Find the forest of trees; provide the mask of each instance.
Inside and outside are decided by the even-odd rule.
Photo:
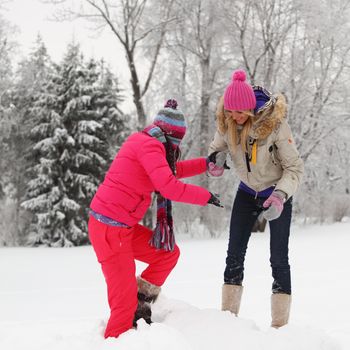
[[[305,176],[294,202],[294,219],[303,222],[340,221],[350,214],[350,84],[350,20],[350,1],[338,0],[305,1],[287,0],[117,0],[80,0],[80,7],[74,7],[69,0],[56,2],[55,16],[58,21],[84,19],[93,27],[110,29],[115,41],[109,44],[119,47],[126,59],[112,69],[102,61],[84,57],[77,42],[68,46],[61,62],[53,62],[41,37],[33,38],[33,49],[27,58],[14,65],[16,43],[11,25],[0,11],[0,216],[0,245],[33,245],[66,246],[87,244],[88,205],[111,160],[130,131],[142,128],[169,97],[177,99],[188,120],[188,132],[182,144],[183,158],[205,156],[215,129],[215,107],[235,68],[245,69],[250,83],[263,86],[271,91],[284,93],[288,101],[288,117],[298,148],[305,163]],[[177,231],[185,230],[195,237],[204,234],[214,237],[226,230],[237,180],[232,169],[218,180],[202,176],[195,181],[222,195],[226,209],[190,207],[176,204],[175,212]],[[129,115],[121,108],[123,100],[132,96],[134,112]],[[128,70],[130,79],[124,81],[116,78],[121,70]]]

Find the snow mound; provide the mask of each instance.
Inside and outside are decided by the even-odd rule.
[[[294,325],[288,325],[277,330],[268,326],[265,330],[260,330],[253,321],[236,317],[230,313],[212,309],[200,309],[179,301],[171,300],[167,300],[164,296],[160,296],[159,300],[154,306],[154,321],[159,320],[163,324],[171,327],[177,330],[188,343],[191,349],[206,350],[212,349],[219,350],[226,350],[231,347],[237,350],[318,350],[337,350],[341,349],[340,345],[323,331]]]
[[[154,307],[153,317],[154,323],[150,326],[142,320],[138,320],[138,329],[126,332],[117,339],[111,338],[106,340],[102,337],[106,321],[84,319],[78,320],[25,323],[2,324],[0,332],[0,348],[6,350],[18,349],[35,350],[107,350],[111,349],[126,350],[226,350],[230,348],[241,350],[341,350],[340,345],[323,331],[294,325],[288,325],[278,330],[267,327],[266,330],[259,329],[253,321],[236,317],[229,313],[213,309],[200,309],[183,302],[167,298],[161,295]]]

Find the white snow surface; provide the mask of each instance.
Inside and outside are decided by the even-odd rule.
[[[350,350],[350,279],[350,222],[330,225],[293,227],[290,242],[290,256],[292,271],[293,302],[290,321],[288,325],[277,330],[270,327],[270,295],[272,279],[269,263],[269,232],[253,234],[249,244],[246,263],[243,298],[239,318],[220,310],[221,290],[227,243],[227,238],[194,240],[182,236],[177,239],[182,253],[178,264],[164,285],[161,294],[153,309],[154,322],[150,327],[142,319],[138,323],[138,329],[128,331],[117,339],[103,339],[103,330],[109,314],[104,279],[91,247],[59,249],[51,248],[1,248],[0,253],[0,350],[105,350],[109,349],[128,350],[213,350],[229,349],[242,350]],[[137,264],[138,274],[145,267],[141,264]]]

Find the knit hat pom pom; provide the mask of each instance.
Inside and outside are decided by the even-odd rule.
[[[232,77],[232,81],[240,81],[244,82],[246,79],[246,75],[245,71],[241,70],[237,70],[233,73]]]
[[[166,108],[168,108],[177,109],[177,105],[178,105],[176,100],[174,99],[169,99],[164,106]]]
[[[224,108],[227,110],[247,110],[254,109],[256,105],[256,98],[252,87],[246,80],[246,74],[244,70],[235,70],[232,75],[232,80],[225,90],[224,97]]]

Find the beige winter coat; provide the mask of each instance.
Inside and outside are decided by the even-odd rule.
[[[289,198],[295,193],[300,183],[304,171],[303,162],[296,148],[290,128],[286,120],[286,102],[283,95],[276,95],[260,110],[254,118],[254,123],[249,135],[251,140],[255,139],[257,143],[257,152],[256,165],[249,162],[250,172],[248,168],[246,156],[239,144],[234,154],[229,140],[223,110],[223,99],[220,100],[217,110],[217,129],[214,138],[209,147],[209,153],[216,151],[229,151],[237,174],[242,182],[257,192],[261,191],[271,186],[275,185],[277,190],[281,190],[287,194]]]

